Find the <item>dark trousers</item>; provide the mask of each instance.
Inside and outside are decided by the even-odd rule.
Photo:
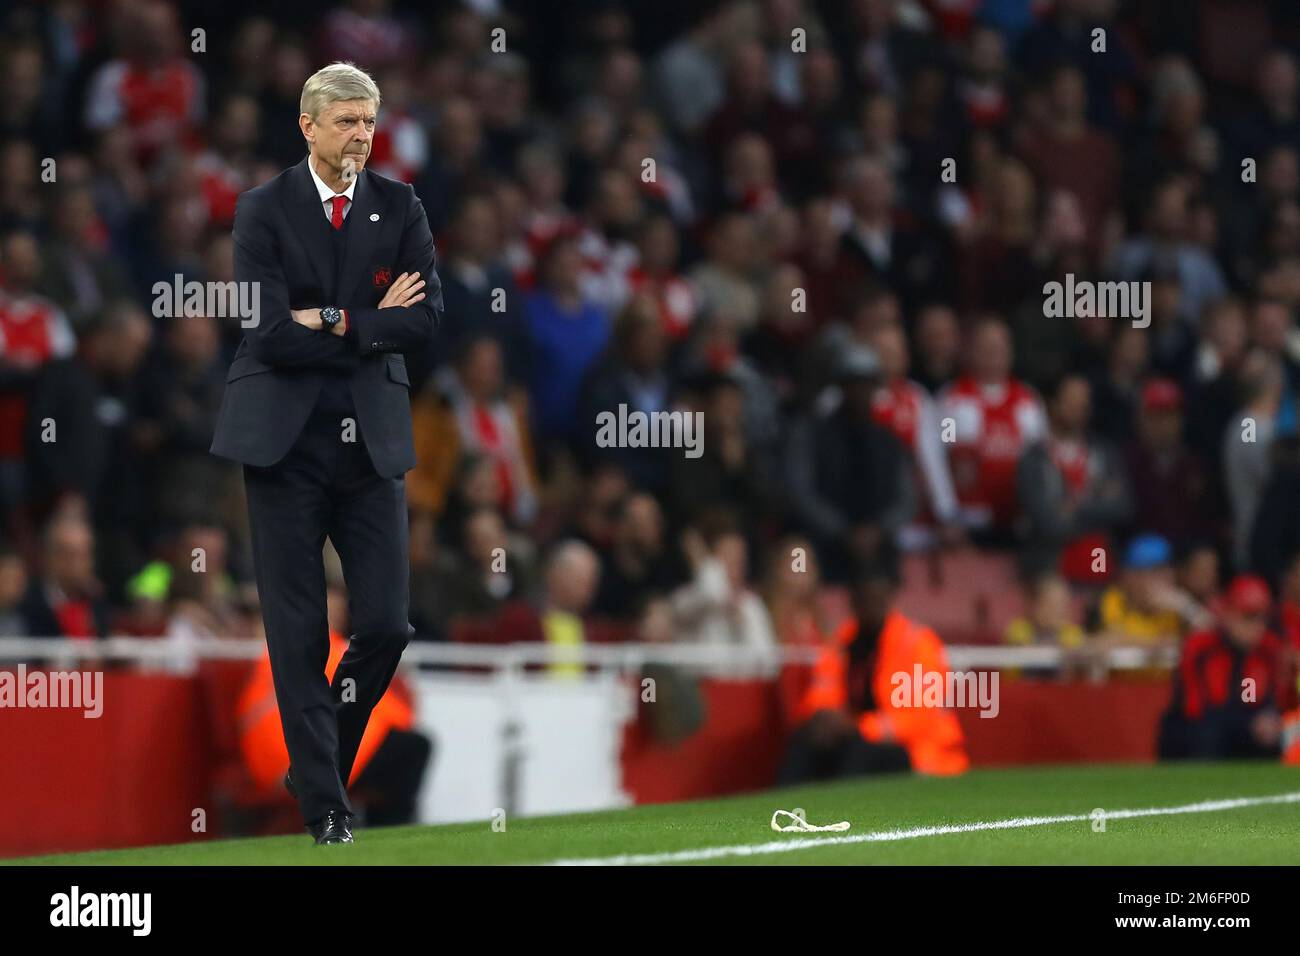
[[[352,812],[345,788],[371,710],[387,688],[413,631],[408,621],[409,580],[408,521],[403,478],[382,478],[375,473],[359,432],[347,443],[339,416],[324,401],[284,460],[268,468],[244,466],[255,570],[279,710],[304,822],[314,823],[332,808]],[[351,639],[331,684],[324,676],[329,650],[323,546],[328,536],[339,554],[349,597]]]
[[[897,744],[870,742],[854,732],[832,735],[819,733],[815,716],[794,731],[788,745],[784,761],[778,775],[778,785],[784,786],[843,777],[909,771],[911,767],[907,751]]]

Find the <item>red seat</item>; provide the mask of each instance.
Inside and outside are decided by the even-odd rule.
[[[962,549],[954,551],[907,555],[903,560],[902,582],[897,601],[902,612],[935,629],[947,643],[998,643],[1010,620],[1022,611],[1023,597],[1017,578],[1014,558],[1000,553]]]

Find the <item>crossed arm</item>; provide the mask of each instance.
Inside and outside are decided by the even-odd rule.
[[[270,228],[258,206],[246,202],[247,193],[237,206],[234,234],[236,280],[255,283],[260,292],[257,323],[245,331],[251,355],[267,364],[290,368],[352,369],[363,355],[422,347],[434,331],[442,305],[440,284],[434,269],[434,243],[420,202],[413,195],[403,238],[404,253],[399,264],[401,272],[376,308],[346,309],[347,319],[323,335],[319,309],[290,309],[286,281]]]
[[[414,272],[404,272],[392,283],[377,309],[396,308],[407,308],[425,299],[425,294],[422,290],[426,284],[419,274]],[[319,331],[324,327],[321,317],[321,308],[300,310],[289,310],[292,320],[310,330]],[[344,310],[345,320],[336,324],[329,330],[329,334],[342,338],[346,337],[347,333],[355,328],[353,324],[354,314],[353,310]]]

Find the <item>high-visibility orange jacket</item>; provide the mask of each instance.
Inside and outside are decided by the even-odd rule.
[[[263,655],[241,693],[237,709],[241,752],[250,775],[261,789],[268,790],[279,787],[289,764],[273,683],[269,655]],[[390,730],[410,730],[414,724],[413,710],[398,679],[394,679],[388,690],[374,708],[360,744],[348,785],[355,781]],[[349,644],[340,635],[330,631],[330,652],[325,672],[327,679],[331,679]]]
[[[922,675],[935,671],[945,676],[949,670],[943,644],[934,631],[912,621],[897,611],[888,613],[879,639],[875,669],[871,679],[876,709],[858,715],[858,728],[865,739],[877,743],[892,739],[907,750],[914,770],[927,774],[950,775],[966,771],[969,767],[962,730],[954,712],[947,708],[912,706],[911,695],[904,695],[906,706],[895,705],[893,675],[903,673],[912,681],[919,663]],[[799,720],[805,720],[821,709],[842,710],[848,706],[848,648],[858,633],[857,618],[850,618],[836,630],[828,647],[814,665],[812,679],[798,709]]]

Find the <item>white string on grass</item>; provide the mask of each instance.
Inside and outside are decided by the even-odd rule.
[[[851,825],[849,821],[843,821],[836,823],[820,826],[809,824],[804,817],[802,811],[797,808],[794,812],[779,809],[774,811],[771,821],[771,829],[777,832],[840,832],[849,830]],[[783,825],[777,822],[782,816],[790,818],[793,822]]]

